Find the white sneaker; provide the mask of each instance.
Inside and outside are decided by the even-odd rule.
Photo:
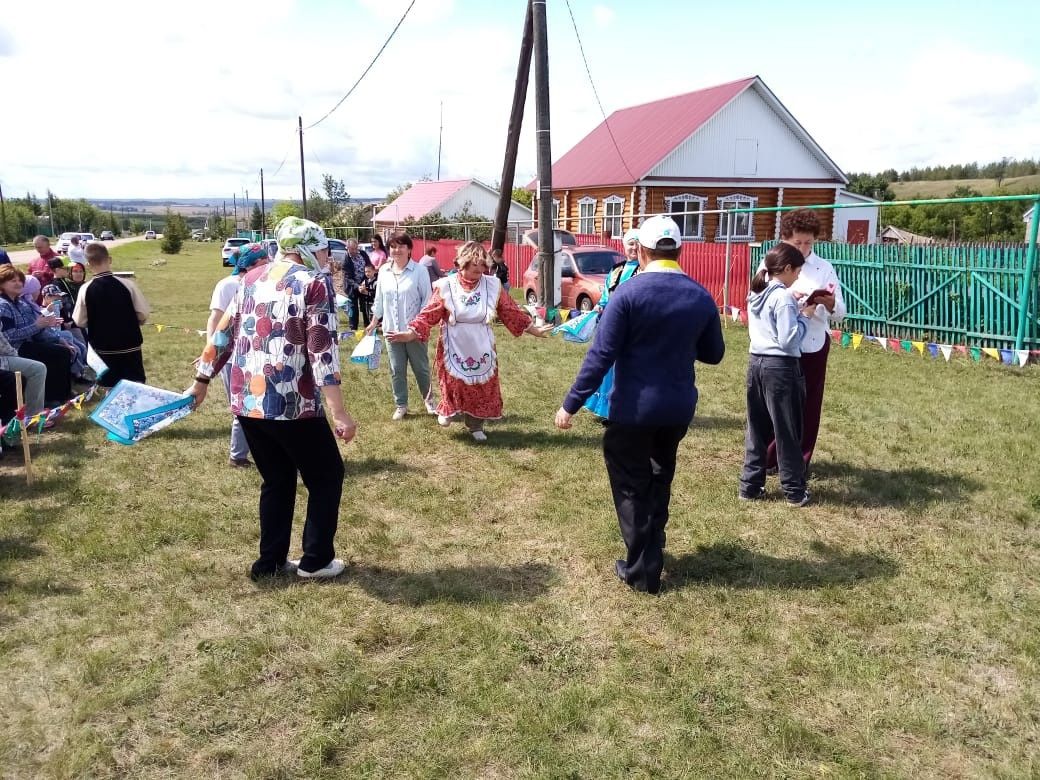
[[[344,572],[346,566],[343,560],[339,559],[333,559],[328,565],[316,571],[310,572],[298,568],[296,573],[299,577],[306,578],[332,578],[338,576]]]
[[[483,430],[474,430],[476,431],[471,431],[471,435],[476,442],[482,443],[487,441],[487,436]]]
[[[425,407],[429,415],[438,415],[437,407],[437,403],[431,400],[425,401]]]
[[[395,410],[392,416],[392,421],[399,421],[404,419],[408,413],[408,408],[403,406],[398,406]]]
[[[451,423],[451,418],[447,416],[443,415],[438,415],[437,420],[438,424],[443,427],[448,427]]]

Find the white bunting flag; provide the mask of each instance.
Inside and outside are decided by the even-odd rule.
[[[939,348],[946,362],[950,361],[953,350],[953,347],[950,345],[939,345]]]
[[[883,337],[874,337],[875,341],[885,350],[887,351],[888,347],[887,340]]]
[[[739,309],[736,307],[730,307],[731,318],[733,322],[739,320]]]
[[[1016,353],[1017,360],[1020,367],[1024,367],[1027,363],[1029,355],[1029,350],[1017,350]]]

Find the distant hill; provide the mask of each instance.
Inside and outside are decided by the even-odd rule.
[[[957,187],[969,187],[985,195],[994,194],[997,189],[996,179],[959,179],[955,180],[891,182],[889,187],[899,201],[914,198],[938,198],[950,196]],[[1004,194],[1027,194],[1040,193],[1040,174],[1005,178],[1002,183]]]

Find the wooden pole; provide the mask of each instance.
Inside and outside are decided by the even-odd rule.
[[[25,422],[24,418],[21,422],[20,430],[22,443],[27,485],[32,486],[34,483],[34,478],[32,470],[31,457]],[[17,409],[23,409],[24,405],[22,381],[22,376],[20,371],[16,371],[15,376]]]

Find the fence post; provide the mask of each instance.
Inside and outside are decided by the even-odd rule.
[[[1034,284],[1034,274],[1036,267],[1036,260],[1038,229],[1040,225],[1040,196],[1034,202],[1027,249],[1027,256],[1022,288],[1020,296],[1018,316],[1018,326],[1016,336],[1016,352],[1023,349],[1026,330],[1029,300]]]

